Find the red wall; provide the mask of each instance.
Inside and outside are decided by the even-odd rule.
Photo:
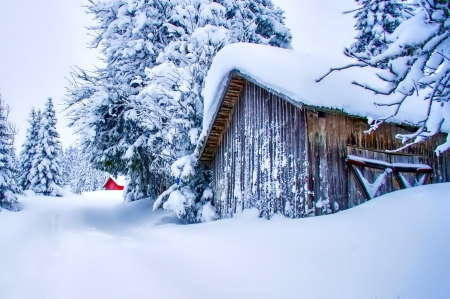
[[[110,177],[107,182],[106,182],[104,187],[105,187],[106,190],[123,190],[124,188],[124,186],[120,186],[114,182]]]

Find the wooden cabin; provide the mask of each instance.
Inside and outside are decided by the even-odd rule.
[[[316,106],[295,101],[284,94],[262,86],[250,75],[232,69],[228,74],[228,80],[219,95],[220,99],[199,152],[201,161],[211,169],[213,180],[214,204],[220,218],[227,218],[244,209],[258,208],[262,217],[269,218],[276,213],[281,213],[289,217],[296,218],[333,213],[353,207],[382,194],[418,185],[450,181],[450,155],[448,151],[437,158],[434,151],[436,146],[445,142],[445,134],[440,134],[426,142],[412,146],[401,152],[389,152],[402,146],[401,141],[394,136],[400,133],[414,132],[416,128],[393,123],[385,123],[369,135],[364,132],[369,129],[367,118],[348,114],[340,110]]]
[[[123,177],[119,177],[115,179],[111,177],[109,177],[104,184],[103,188],[106,190],[124,190],[125,180]]]

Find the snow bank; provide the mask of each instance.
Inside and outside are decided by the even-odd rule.
[[[207,135],[219,107],[230,73],[235,70],[267,89],[287,97],[295,104],[300,105],[304,104],[319,107],[323,107],[341,110],[351,115],[373,118],[388,116],[393,112],[394,107],[378,107],[374,105],[375,102],[384,103],[393,101],[398,95],[387,96],[375,95],[373,92],[352,84],[353,81],[381,88],[386,84],[376,76],[377,70],[369,68],[353,68],[333,73],[317,84],[316,80],[328,72],[330,68],[344,66],[342,56],[336,59],[311,53],[283,49],[261,45],[240,43],[226,46],[216,56],[208,73],[203,93],[204,99],[204,115],[202,136]],[[420,97],[414,96],[407,101],[397,117],[392,120],[401,123],[406,121],[417,122],[424,119],[426,111],[426,102],[422,101]],[[356,62],[347,58],[347,64]]]
[[[384,195],[351,209],[331,215],[295,220],[276,215],[269,221],[258,218],[257,210],[245,210],[235,218],[195,225],[181,225],[174,213],[159,210],[152,213],[153,201],[143,200],[130,203],[119,202],[120,198],[105,200],[110,191],[92,193],[85,196],[75,195],[59,198],[31,195],[20,198],[24,209],[16,213],[4,210],[0,214],[0,282],[1,298],[71,299],[86,298],[218,298],[301,298],[316,299],[406,298],[410,299],[437,298],[450,298],[450,234],[449,200],[450,182],[413,188]]]
[[[103,190],[99,191],[95,191],[83,192],[83,194],[86,198],[90,198],[97,201],[102,200],[108,200],[110,204],[112,202],[110,201],[115,201],[117,203],[123,202],[123,190],[110,190],[104,191],[106,190]]]

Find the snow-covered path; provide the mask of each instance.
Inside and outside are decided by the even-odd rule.
[[[0,214],[0,298],[237,298],[450,298],[450,216],[450,183],[400,191],[377,199],[353,209],[330,216],[293,220],[277,216],[270,221],[257,218],[254,211],[246,211],[237,218],[196,225],[184,225],[168,212],[151,212],[152,201],[122,203],[120,193],[108,191],[80,196],[72,195],[62,198],[54,198],[30,196],[21,199],[23,210],[17,214],[4,210]]]

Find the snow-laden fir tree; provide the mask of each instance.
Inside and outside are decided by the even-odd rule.
[[[90,74],[80,69],[74,75],[74,79],[68,89],[67,103],[75,132],[80,134],[80,141],[85,151],[90,153],[90,159],[96,167],[113,175],[127,174],[133,183],[127,190],[134,190],[135,196],[128,199],[156,196],[161,179],[155,176],[148,170],[153,158],[147,147],[148,130],[133,118],[135,113],[132,101],[141,89],[139,78],[144,77],[146,67],[150,68],[154,66],[157,56],[171,40],[179,36],[170,19],[173,8],[173,1],[107,0],[109,1],[92,1],[87,10],[99,23],[90,29],[95,35],[92,45],[94,47],[100,46],[106,66]]]
[[[358,82],[353,83],[381,95],[390,95],[389,100],[381,101],[375,104],[379,106],[387,106],[392,107],[392,113],[371,122],[371,127],[369,131],[376,130],[382,123],[395,117],[404,105],[409,105],[406,100],[414,94],[419,94],[428,104],[422,121],[412,124],[418,127],[416,132],[409,134],[400,134],[396,137],[403,140],[404,146],[400,150],[428,139],[442,131],[444,124],[450,122],[450,17],[450,5],[448,0],[412,0],[404,3],[402,10],[403,15],[411,15],[397,26],[391,34],[387,34],[383,41],[385,50],[372,56],[359,54],[372,51],[367,44],[367,51],[347,49],[345,54],[359,61],[344,67],[330,70],[340,70],[351,67],[369,67],[381,69],[377,76],[387,84],[384,88],[377,88]],[[436,148],[437,156],[450,148],[450,138],[448,134],[446,142]],[[365,28],[370,28],[367,24]]]
[[[126,199],[130,201],[144,197],[156,197],[174,181],[170,176],[170,164],[178,158],[193,152],[202,120],[202,105],[201,90],[206,73],[216,52],[226,44],[241,41],[269,44],[275,46],[290,47],[291,34],[283,24],[283,12],[273,6],[270,0],[220,1],[196,0],[162,1],[110,1],[92,2],[89,10],[99,22],[94,45],[103,45],[106,67],[92,74],[79,70],[70,88],[67,103],[72,124],[80,135],[86,151],[90,152],[92,161],[97,167],[114,175],[127,174],[130,184],[126,189]]]
[[[140,93],[136,106],[139,113],[144,112],[141,117],[142,121],[148,120],[151,128],[155,130],[154,119],[168,119],[157,127],[159,134],[154,134],[163,140],[157,144],[162,147],[155,161],[159,162],[156,168],[172,174],[177,182],[159,197],[155,203],[155,208],[162,207],[176,212],[178,216],[187,218],[191,222],[205,220],[204,208],[213,196],[209,185],[211,174],[197,163],[197,157],[194,151],[197,145],[203,117],[203,99],[201,95],[206,75],[217,52],[226,45],[235,42],[256,42],[289,48],[290,36],[289,30],[282,25],[282,17],[280,11],[274,10],[270,2],[248,1],[225,2],[185,1],[183,5],[177,6],[176,15],[186,33],[180,40],[171,42],[164,52],[160,54],[157,61],[158,65],[147,72],[146,88]],[[235,16],[230,20],[226,17],[231,15]],[[193,19],[188,16],[200,16]],[[280,26],[275,29],[275,24]]]
[[[358,33],[356,39],[358,40],[347,50],[351,53],[354,53],[361,57],[368,58],[375,56],[383,52],[387,49],[387,41],[389,40],[390,36],[401,23],[410,17],[412,12],[410,7],[400,0],[357,0],[356,2],[363,7],[358,9],[355,17],[357,20],[355,27]]]
[[[73,181],[74,175],[74,171],[76,168],[79,161],[78,149],[74,146],[70,146],[64,150],[61,158],[61,186],[70,186],[72,179]]]
[[[56,130],[56,123],[57,121],[52,100],[50,97],[46,103],[39,124],[39,129],[37,137],[36,150],[32,161],[30,175],[31,186],[30,187],[35,193],[50,196],[62,196],[63,194],[61,186],[61,173],[60,158],[59,156],[62,151],[61,144],[59,140],[59,135]]]
[[[14,168],[16,171],[14,174],[14,179],[16,183],[21,190],[22,191],[20,184],[21,171],[21,164],[20,159],[17,155],[16,153],[17,153],[16,147],[14,146],[13,147],[13,154],[12,156]],[[15,142],[14,140],[13,145]]]
[[[62,160],[62,181],[65,182],[65,186],[70,186],[71,191],[76,194],[80,194],[84,192],[94,191],[102,189],[106,180],[109,176],[108,174],[92,167],[88,156],[77,146],[71,146],[65,150]]]
[[[0,94],[0,212],[2,208],[14,211],[18,210],[17,202],[18,204],[17,195],[22,193],[18,185],[16,179],[18,171],[15,161],[14,144],[14,137],[16,133],[15,127],[8,121],[9,107],[4,102]]]
[[[22,146],[22,150],[19,157],[21,164],[21,168],[19,182],[20,185],[23,190],[27,190],[30,189],[31,183],[31,179],[30,175],[32,167],[33,160],[36,153],[37,139],[39,131],[39,127],[41,119],[41,111],[36,111],[33,107],[29,116],[28,122],[29,126],[26,134],[26,138]]]

